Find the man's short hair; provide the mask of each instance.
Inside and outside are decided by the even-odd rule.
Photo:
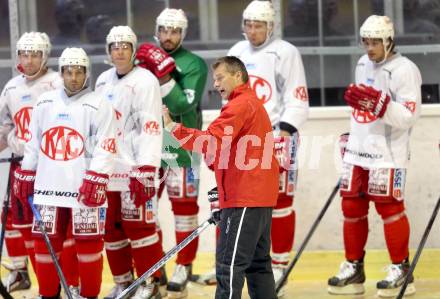
[[[234,56],[225,56],[217,59],[212,65],[212,69],[215,70],[221,65],[224,64],[226,69],[230,74],[234,74],[238,72],[241,72],[241,78],[243,82],[243,83],[247,83],[249,78],[248,75],[246,68],[242,61],[238,58]]]

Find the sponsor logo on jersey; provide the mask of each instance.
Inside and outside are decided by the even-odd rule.
[[[72,160],[78,157],[83,154],[84,150],[84,138],[74,129],[62,126],[57,126],[59,127],[54,127],[46,131],[42,134],[41,151],[48,157],[53,160],[62,161]]]
[[[307,101],[309,100],[308,95],[307,88],[304,86],[300,86],[295,89],[295,98],[296,98],[302,101]]]
[[[160,127],[158,122],[156,121],[148,121],[145,123],[144,130],[145,132],[150,135],[159,135],[160,133]]]
[[[249,75],[249,78],[250,86],[257,96],[257,98],[265,103],[271,100],[272,94],[272,88],[268,81],[261,77],[252,75]]]
[[[66,197],[77,198],[79,194],[78,192],[61,191],[51,190],[44,190],[34,189],[34,194],[38,195],[53,196],[62,197]]]
[[[198,187],[198,181],[196,178],[193,168],[189,168],[186,168],[186,196],[189,197],[193,197],[197,196],[197,192],[198,190],[197,185]]]
[[[71,119],[70,114],[66,113],[60,113],[57,115],[57,119],[64,120],[69,120]]]
[[[15,130],[16,136],[17,138],[25,141],[26,142],[30,140],[32,136],[30,130],[29,132],[29,127],[32,111],[32,107],[24,107],[18,111],[14,116],[14,122],[16,127]]]
[[[177,153],[173,153],[163,152],[161,157],[162,157],[163,160],[174,160],[178,158],[178,154]]]
[[[394,169],[393,189],[393,197],[399,200],[402,200],[404,195],[404,189],[406,174],[406,170],[404,169]]]
[[[73,220],[73,235],[97,235],[99,232],[99,222],[97,213],[97,209],[84,208],[74,209]]]
[[[107,99],[108,101],[112,101],[114,98],[113,99],[113,94],[107,94]]]
[[[354,109],[352,113],[352,115],[356,122],[361,123],[369,123],[374,121],[377,120],[377,117],[371,113],[367,111],[363,111],[356,109]]]
[[[252,63],[248,63],[246,64],[245,65],[245,66],[248,71],[251,70],[255,70],[256,68],[256,64]]]
[[[116,153],[116,143],[115,138],[108,138],[104,140],[101,145],[102,148],[107,151],[114,154]]]
[[[112,173],[110,176],[111,179],[113,179],[128,178],[129,176],[129,174],[127,173]]]
[[[191,89],[184,89],[183,91],[186,97],[188,104],[192,104],[194,102],[195,96],[195,90]]]
[[[21,102],[28,102],[32,100],[31,95],[25,95],[21,97]]]

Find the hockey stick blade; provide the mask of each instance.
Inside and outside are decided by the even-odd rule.
[[[162,259],[161,259],[148,270],[139,277],[128,287],[115,299],[124,299],[128,297],[143,281],[149,277],[163,266],[176,254],[180,251],[196,238],[210,225],[214,223],[212,217],[205,221],[199,226],[186,238],[182,242],[178,244],[165,254]]]
[[[32,210],[34,216],[38,224],[39,229],[42,235],[51,256],[54,264],[62,286],[68,299],[73,299],[73,297],[68,286],[60,265],[56,254],[51,244],[50,240],[46,231],[45,228],[44,222],[43,222],[40,214],[33,203],[33,196],[31,195],[28,199],[29,204]]]
[[[340,182],[340,178],[337,183],[333,189],[324,206],[320,212],[317,218],[312,225],[293,260],[292,260],[283,276],[279,282],[276,286],[276,292],[277,294],[286,282],[289,275],[299,259],[302,253],[315,231],[320,222],[334,198],[339,188]]]
[[[396,299],[401,299],[404,295],[407,287],[409,283],[409,280],[413,273],[417,264],[419,258],[421,254],[428,237],[439,210],[440,208],[440,197],[439,197],[436,204],[430,219],[425,230],[417,249],[416,253],[411,264],[407,274],[405,278],[404,282]]]

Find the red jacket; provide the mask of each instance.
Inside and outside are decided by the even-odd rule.
[[[221,110],[220,116],[211,123],[206,131],[188,128],[178,124],[172,132],[183,148],[207,155],[207,160],[212,160],[218,189],[221,208],[240,207],[274,207],[277,201],[278,191],[279,166],[274,156],[272,127],[267,113],[261,101],[257,99],[256,95],[246,83],[235,88],[229,97],[229,101]]]

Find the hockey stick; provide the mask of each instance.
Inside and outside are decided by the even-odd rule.
[[[22,157],[11,157],[9,158],[0,158],[0,163],[4,163],[19,162],[24,158]]]
[[[296,264],[305,248],[320,222],[334,198],[339,188],[340,183],[340,179],[339,179],[332,192],[328,198],[324,206],[320,212],[317,218],[312,225],[309,231],[301,245],[297,253],[292,261],[289,265],[286,271],[283,276],[279,282],[276,286],[276,293],[278,293],[283,286],[287,279],[290,273]]]
[[[38,225],[39,229],[43,236],[45,242],[53,261],[58,275],[62,286],[68,298],[69,299],[73,299],[72,295],[68,286],[60,265],[56,254],[52,246],[49,238],[47,232],[46,232],[44,223],[41,218],[39,211],[38,211],[33,203],[33,195],[29,196],[28,201]]]
[[[145,279],[149,277],[167,263],[171,258],[185,247],[196,238],[210,225],[214,223],[214,221],[212,217],[205,221],[199,226],[186,238],[182,242],[178,244],[165,254],[163,258],[161,259],[148,270],[139,277],[128,287],[115,299],[124,299],[128,297]]]
[[[5,239],[6,224],[7,220],[7,215],[9,211],[10,194],[11,184],[11,175],[9,170],[8,173],[8,180],[6,192],[6,197],[3,203],[2,223],[0,238],[0,260],[2,259],[4,239]],[[8,292],[0,278],[0,292],[1,296],[5,299],[13,299],[13,298]],[[10,160],[14,159],[11,156]]]
[[[407,287],[409,283],[409,280],[413,273],[417,264],[419,258],[426,242],[432,227],[437,215],[440,208],[440,197],[439,197],[436,204],[430,219],[426,228],[419,244],[415,255],[409,269],[399,293],[397,297],[395,298],[400,299],[404,296]]]

